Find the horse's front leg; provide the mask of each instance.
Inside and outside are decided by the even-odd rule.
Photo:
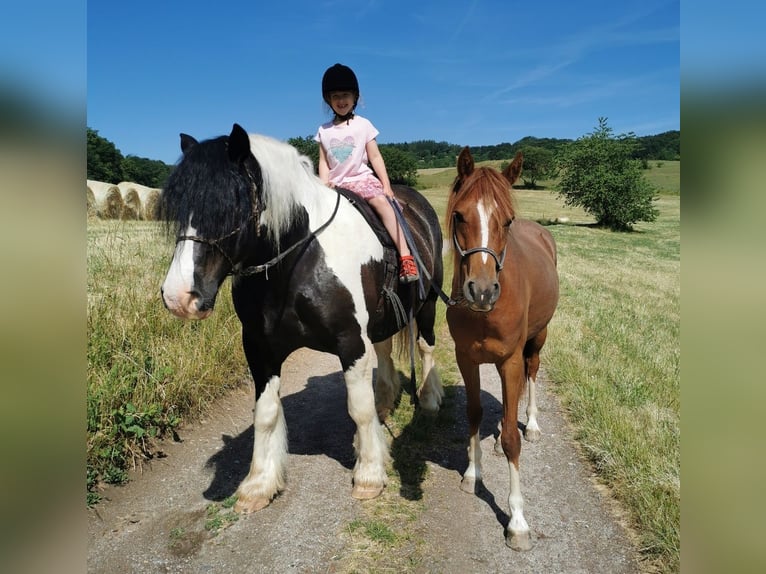
[[[506,536],[506,545],[515,550],[529,550],[531,546],[530,530],[523,513],[523,500],[521,489],[519,462],[521,447],[521,438],[517,424],[517,417],[518,405],[524,382],[524,359],[520,350],[503,363],[498,363],[497,368],[500,375],[503,392],[503,417],[501,437],[502,447],[508,462],[510,479],[510,491],[508,500],[510,512],[510,519]]]
[[[280,386],[280,378],[278,374],[268,374],[264,369],[265,360],[262,355],[258,360],[254,360],[259,354],[247,336],[243,334],[243,343],[255,384],[254,432],[253,455],[249,473],[237,489],[237,500],[235,510],[242,513],[255,512],[268,506],[273,498],[284,489],[288,449],[287,432],[284,414],[279,394]]]
[[[460,487],[462,491],[474,494],[478,485],[482,482],[481,465],[482,454],[480,440],[480,425],[483,413],[480,397],[480,377],[479,366],[463,354],[456,352],[456,360],[464,382],[467,400],[467,414],[469,430],[469,435],[467,452],[468,456],[468,466],[463,476]]]
[[[369,499],[377,497],[383,490],[387,481],[385,466],[389,459],[389,453],[383,430],[377,415],[372,380],[373,360],[374,354],[371,343],[367,343],[362,355],[347,368],[345,360],[341,357],[347,389],[348,403],[348,410],[357,427],[354,443],[357,458],[353,474],[353,482],[352,497],[359,499]]]

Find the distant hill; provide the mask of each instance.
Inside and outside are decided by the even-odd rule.
[[[464,146],[445,142],[438,142],[431,140],[422,140],[406,143],[380,144],[397,148],[410,154],[416,159],[418,168],[454,167],[455,159]],[[471,152],[476,162],[495,160],[511,159],[517,151],[525,147],[540,147],[556,152],[564,145],[573,141],[569,139],[543,138],[527,136],[514,143],[502,143],[494,145],[480,146],[471,146]],[[637,137],[639,145],[635,155],[636,159],[657,160],[680,160],[680,131],[676,130],[650,136]]]

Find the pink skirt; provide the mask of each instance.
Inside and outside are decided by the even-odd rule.
[[[351,191],[355,194],[367,201],[375,197],[384,195],[382,183],[375,177],[371,175],[362,180],[344,182],[338,185],[338,187],[342,187]]]

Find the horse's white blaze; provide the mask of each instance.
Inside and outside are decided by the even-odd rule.
[[[482,248],[488,248],[489,234],[489,222],[491,210],[488,210],[485,201],[481,201],[477,203],[477,209],[480,221],[481,243]],[[481,253],[482,262],[486,263],[488,259],[488,255],[485,251]]]
[[[372,365],[373,350],[368,344],[366,353],[351,367],[345,373],[345,379],[347,388],[348,410],[357,427],[354,443],[357,454],[357,459],[354,471],[354,486],[366,486],[383,487],[386,483],[385,465],[389,458],[388,446],[383,432],[383,428],[379,422],[376,410],[372,384]]]
[[[287,432],[283,409],[279,396],[280,378],[274,375],[268,383],[255,405],[254,418],[254,435],[253,454],[250,472],[239,487],[237,493],[240,498],[249,499],[265,498],[270,499],[285,487],[285,471],[288,451]]]
[[[201,317],[196,307],[196,297],[192,295],[194,279],[194,241],[184,240],[177,243],[175,249],[173,259],[162,286],[163,299],[168,309],[177,316],[184,317]],[[196,235],[196,229],[189,224],[184,235],[191,236]]]
[[[518,468],[511,462],[509,462],[510,482],[509,506],[511,514],[508,529],[512,532],[516,533],[528,531],[529,527],[523,515],[523,500],[521,492],[520,474]]]

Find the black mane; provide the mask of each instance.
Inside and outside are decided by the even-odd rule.
[[[190,220],[198,235],[213,240],[226,236],[241,226],[243,234],[250,226],[245,225],[253,212],[254,203],[257,199],[256,194],[262,187],[261,173],[257,162],[251,154],[238,165],[229,159],[227,151],[229,136],[222,136],[189,146],[168,179],[161,195],[159,210],[160,217],[166,224],[168,233],[177,236],[183,234]]]

